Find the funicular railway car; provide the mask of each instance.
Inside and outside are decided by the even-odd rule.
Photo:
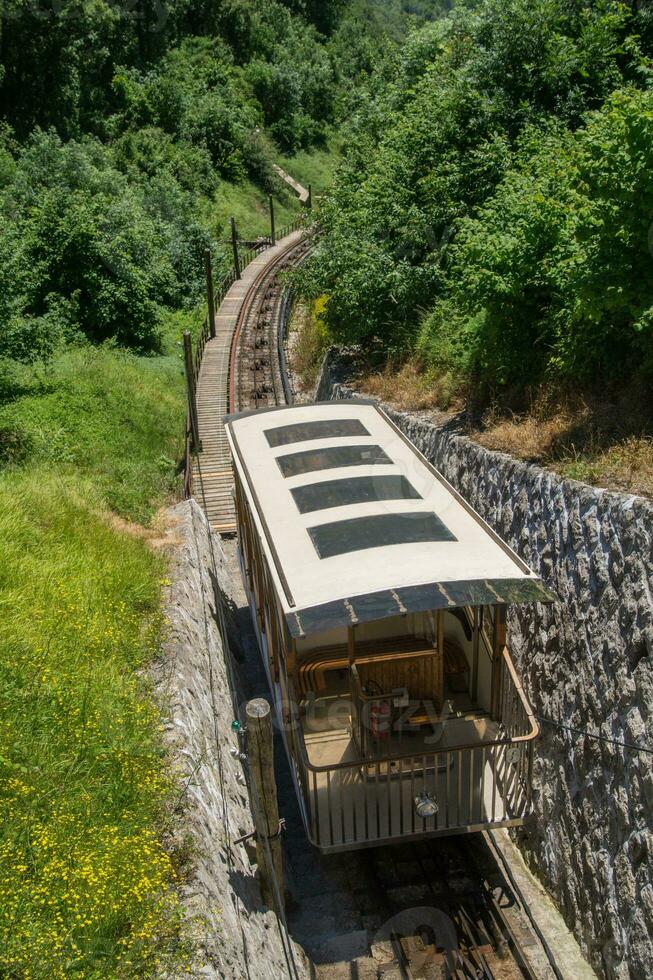
[[[508,605],[552,601],[552,597],[528,567],[489,527],[374,403],[347,401],[270,409],[228,416],[226,426],[234,463],[240,558],[259,641],[285,742],[308,837],[322,852],[350,849],[406,838],[467,832],[522,823],[530,808],[532,752],[539,729],[506,648],[506,613]]]

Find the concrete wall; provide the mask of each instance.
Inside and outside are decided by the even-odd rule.
[[[229,751],[237,743],[230,727],[234,715],[231,684],[216,615],[219,589],[227,590],[225,563],[219,536],[212,533],[203,513],[194,501],[187,501],[170,508],[166,515],[170,576],[165,612],[170,625],[163,662],[155,667],[157,688],[167,709],[166,737],[180,788],[181,813],[176,816],[174,833],[178,844],[191,843],[191,869],[181,891],[197,949],[192,976],[230,980],[267,980],[290,976],[275,914],[263,906],[258,881],[244,845],[228,845],[253,829],[241,763]],[[303,952],[293,946],[298,978],[306,976]],[[218,567],[217,582],[213,570],[213,557]]]
[[[537,714],[612,739],[653,746],[653,505],[642,498],[594,489],[484,448],[423,418],[387,409],[388,413],[420,450],[557,593],[561,601],[552,607],[512,613],[509,622],[509,646]],[[534,821],[518,834],[524,854],[554,897],[596,971],[609,978],[653,977],[653,757],[543,723],[534,772]],[[352,398],[352,390],[334,380],[342,376],[342,365],[328,357],[317,398]]]

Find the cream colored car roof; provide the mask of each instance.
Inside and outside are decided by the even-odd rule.
[[[227,431],[234,459],[292,632],[297,636],[314,631],[310,611],[329,608],[328,625],[335,625],[332,614],[350,622],[362,621],[355,608],[369,605],[373,613],[363,618],[385,618],[374,613],[375,601],[364,603],[363,597],[379,597],[378,609],[391,616],[410,609],[410,597],[419,594],[423,608],[503,601],[550,601],[551,597],[523,561],[501,540],[375,404],[356,400],[322,403],[258,411],[227,417]],[[348,494],[352,480],[370,476],[381,488],[384,476],[403,477],[412,488],[410,499],[368,499],[315,510],[315,491],[311,489],[312,509],[302,514],[292,491],[298,488],[339,481],[339,500]],[[351,465],[296,471],[303,467],[324,464],[323,451],[338,447],[360,447],[361,460]],[[285,428],[317,422],[338,424],[336,432],[346,427],[356,430],[350,435],[320,434],[321,438],[304,438],[310,431]],[[413,538],[423,524],[432,539],[387,543],[387,535],[401,537],[406,527]],[[365,547],[356,547],[356,532],[362,526],[366,532]],[[391,515],[417,515],[416,520],[399,517],[399,531]],[[371,521],[342,526],[339,522],[379,517]],[[423,605],[432,589],[434,604]],[[356,483],[373,487],[368,480]]]

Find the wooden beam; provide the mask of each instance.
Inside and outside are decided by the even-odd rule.
[[[256,833],[257,860],[263,898],[267,905],[276,909],[281,915],[284,905],[283,869],[277,794],[274,773],[273,734],[270,705],[264,698],[256,698],[248,702],[246,707],[247,729],[247,745],[251,782],[251,803]]]
[[[435,677],[435,698],[438,710],[442,710],[444,703],[444,610],[437,610],[437,655]]]
[[[355,626],[349,626],[347,634],[348,646],[348,657],[350,666],[355,662]]]
[[[193,447],[196,452],[200,452],[202,447],[199,436],[199,432],[193,363],[192,346],[191,336],[189,331],[185,331],[183,335],[185,370],[187,385],[187,392],[193,444]]]
[[[211,253],[208,247],[205,251],[205,270],[207,297],[207,301],[209,322],[210,334],[211,338],[216,338],[216,332],[215,309],[211,257]]]
[[[276,242],[275,217],[273,196],[269,194],[270,227],[270,232],[271,244],[274,246]]]
[[[478,694],[478,681],[479,659],[480,640],[481,618],[481,613],[482,607],[475,606],[473,609],[473,635],[472,644],[473,642],[471,689],[470,694],[472,701],[476,701]]]
[[[234,268],[236,279],[241,279],[241,273],[238,246],[237,232],[236,227],[235,218],[231,217],[231,238],[234,263]]]

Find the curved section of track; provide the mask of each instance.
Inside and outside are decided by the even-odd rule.
[[[230,359],[229,411],[236,412],[289,403],[289,389],[281,341],[287,292],[279,274],[299,265],[305,259],[310,248],[310,240],[305,238],[288,248],[270,263],[251,288],[247,300],[243,305],[233,337]]]

